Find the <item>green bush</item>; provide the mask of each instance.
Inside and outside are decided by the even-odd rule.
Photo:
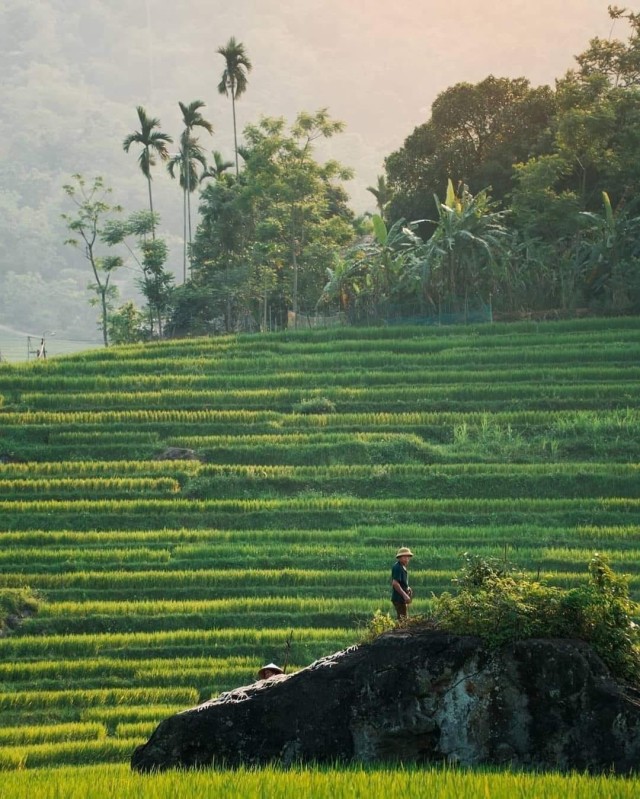
[[[580,639],[590,644],[617,677],[640,684],[640,632],[632,617],[638,606],[630,600],[626,578],[614,574],[604,557],[596,553],[589,564],[589,579],[587,584],[568,590],[548,586],[541,582],[526,578],[507,563],[465,555],[466,562],[461,574],[455,581],[461,588],[457,595],[446,593],[435,599],[434,614],[440,627],[459,634],[479,635],[493,647],[528,638],[567,638]]]
[[[14,627],[18,620],[22,617],[36,613],[38,608],[39,601],[36,595],[28,588],[0,588],[0,632],[4,631],[8,628]]]
[[[292,412],[302,414],[332,414],[336,412],[336,407],[333,401],[324,396],[319,396],[304,400],[303,400],[293,406]]]
[[[368,642],[373,640],[382,634],[396,627],[397,623],[393,620],[389,614],[377,609],[367,624],[363,631],[362,638],[362,642]]]

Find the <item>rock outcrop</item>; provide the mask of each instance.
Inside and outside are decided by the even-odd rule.
[[[299,672],[239,688],[162,722],[146,744],[135,749],[131,767],[142,772],[178,767],[230,766],[278,763],[356,761],[367,762],[386,761],[427,763],[445,761],[468,765],[508,764],[523,768],[628,772],[640,768],[640,690],[615,682],[604,664],[586,643],[560,640],[528,640],[491,652],[478,639],[410,628],[385,634],[372,643],[354,647],[318,661]]]
[[[203,460],[193,449],[177,447],[169,447],[156,456],[156,460]]]

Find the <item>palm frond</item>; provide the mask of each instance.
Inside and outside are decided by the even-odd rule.
[[[203,117],[199,110],[207,105],[202,100],[194,100],[188,106],[180,101],[178,103],[183,115],[183,123],[185,127],[185,131],[190,131],[195,127],[202,127],[210,133],[213,133],[213,128],[210,122]]]
[[[252,64],[242,43],[236,41],[235,37],[231,37],[225,46],[218,48],[217,53],[224,57],[226,64],[218,89],[219,93],[228,96],[230,91],[235,100],[247,90],[247,73],[252,70]]]

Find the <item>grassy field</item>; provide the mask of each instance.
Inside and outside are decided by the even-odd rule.
[[[477,799],[481,796],[490,799],[559,799],[635,799],[640,789],[640,779],[624,779],[608,776],[590,777],[586,775],[539,775],[483,770],[472,772],[443,768],[419,769],[415,768],[397,769],[382,767],[367,769],[292,769],[285,771],[270,768],[229,772],[172,772],[149,776],[134,775],[123,766],[101,766],[83,768],[38,769],[3,775],[3,792],[13,799],[86,799],[90,797],[117,797],[121,799],[191,799],[196,796],[212,799],[301,799],[369,799],[374,796],[394,796],[402,783],[402,795],[408,799]]]
[[[0,641],[0,769],[27,769],[25,778],[6,774],[18,796],[22,778],[42,791],[52,774],[80,790],[84,779],[120,780],[117,796],[139,790],[140,782],[118,770],[161,718],[254,678],[260,664],[274,660],[294,669],[357,641],[374,611],[389,610],[389,572],[397,547],[408,544],[416,554],[410,566],[416,613],[428,609],[432,594],[450,589],[464,552],[507,558],[554,585],[573,586],[586,579],[587,562],[595,550],[609,556],[615,571],[629,574],[632,597],[640,598],[640,320],[631,318],[459,328],[347,329],[218,338],[109,349],[21,364],[0,364],[0,593],[36,592],[39,609]],[[407,780],[438,797],[461,779],[459,795],[579,795],[580,776],[527,794],[536,777],[426,772]],[[263,795],[260,780],[276,780],[268,796],[287,796],[292,784],[310,795],[352,796],[350,777],[306,770],[280,779],[276,772],[243,774],[244,796]],[[389,792],[394,773],[382,770],[359,776],[358,792]],[[629,782],[592,782],[588,795],[625,796]],[[161,459],[168,447],[190,449],[199,459]],[[152,796],[183,795],[154,777]],[[66,765],[92,767],[69,772]]]

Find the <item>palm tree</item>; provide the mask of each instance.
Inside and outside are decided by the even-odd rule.
[[[622,200],[614,210],[607,192],[602,192],[603,210],[602,214],[587,212],[582,212],[580,216],[589,223],[584,236],[578,243],[579,248],[575,259],[582,267],[588,298],[597,298],[606,302],[608,307],[617,310],[633,307],[640,294],[636,279],[635,288],[630,276],[634,273],[638,274],[638,266],[640,262],[640,217],[631,215],[625,209]]]
[[[200,177],[201,182],[207,178],[219,179],[227,170],[233,166],[233,162],[224,160],[224,158],[218,150],[214,150],[212,153],[214,163],[209,165],[205,170]]]
[[[153,206],[151,182],[151,167],[156,165],[155,155],[159,156],[161,160],[166,161],[170,158],[166,145],[174,140],[170,136],[155,129],[160,127],[160,120],[156,118],[150,118],[142,106],[136,107],[140,123],[140,130],[126,136],[123,142],[123,150],[128,153],[132,144],[141,144],[142,150],[138,159],[140,168],[148,183],[150,211],[153,216]],[[152,238],[155,239],[155,224],[152,220]]]
[[[218,48],[217,52],[225,58],[226,64],[218,88],[219,93],[227,96],[231,95],[232,103],[236,175],[239,174],[235,100],[243,94],[247,87],[247,74],[252,68],[251,62],[245,51],[244,45],[236,41],[232,36],[224,47]]]
[[[366,189],[375,197],[380,216],[384,218],[385,209],[391,198],[391,193],[385,177],[384,175],[377,175],[377,185],[374,187],[370,186]]]
[[[172,178],[175,178],[175,170],[179,165],[179,181],[183,191],[183,216],[184,226],[183,249],[183,269],[185,283],[186,279],[187,241],[190,248],[192,236],[191,227],[190,193],[196,189],[200,179],[197,173],[196,164],[200,164],[204,172],[206,168],[206,159],[197,139],[192,134],[193,128],[202,127],[212,135],[213,129],[211,123],[204,119],[199,109],[206,105],[203,101],[197,100],[187,105],[179,101],[179,106],[182,112],[184,128],[180,138],[180,151],[168,161],[168,170]]]

